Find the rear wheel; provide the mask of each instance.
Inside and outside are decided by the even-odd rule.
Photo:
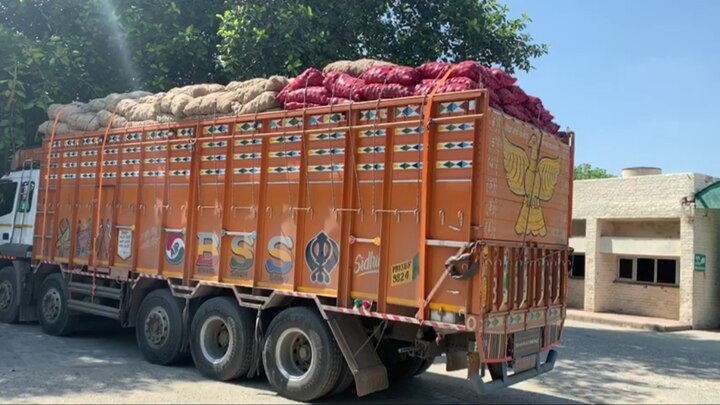
[[[414,374],[414,376],[417,376],[426,372],[432,365],[434,363],[435,357],[424,359],[423,360],[423,361],[418,369]]]
[[[279,394],[287,398],[300,401],[311,401],[321,398],[337,387],[343,371],[344,359],[325,320],[320,317],[318,313],[308,308],[297,307],[282,311],[271,322],[263,352],[263,358],[266,374],[271,385]]]
[[[74,331],[76,324],[77,316],[71,314],[68,307],[68,296],[66,284],[64,279],[60,273],[54,273],[46,277],[41,285],[36,308],[38,321],[43,331],[49,335],[60,336],[70,335]]]
[[[8,266],[0,270],[0,322],[5,323],[14,323],[18,322],[19,316],[19,310],[16,274],[14,269],[12,266]]]
[[[354,381],[354,377],[348,366],[345,364],[343,367],[343,371],[341,375],[335,388],[331,391],[329,395],[336,395],[344,392],[348,390]]]
[[[248,373],[253,358],[252,353],[254,342],[254,319],[253,312],[245,308],[239,307],[235,301],[228,297],[213,298],[202,304],[193,318],[191,329],[191,337],[190,344],[193,360],[200,373],[209,378],[222,381],[232,380]]]
[[[184,330],[183,326],[181,301],[174,297],[167,289],[159,289],[151,292],[145,297],[139,309],[136,324],[136,337],[138,346],[145,359],[150,363],[164,365],[170,365],[178,362],[188,355],[182,343]]]

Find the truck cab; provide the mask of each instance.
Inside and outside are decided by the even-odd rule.
[[[39,168],[27,167],[12,171],[0,178],[0,245],[23,245],[30,247],[33,241],[33,235],[37,206],[37,189],[39,181]]]

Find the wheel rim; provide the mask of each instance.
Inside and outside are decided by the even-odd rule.
[[[8,310],[11,305],[13,301],[13,289],[12,285],[9,280],[4,280],[0,285],[0,311],[4,311]]]
[[[289,380],[294,381],[301,380],[310,373],[314,366],[313,357],[314,351],[314,347],[307,334],[303,331],[297,328],[289,328],[282,333],[279,337],[276,345],[275,354],[277,365],[282,375]]]
[[[51,323],[56,321],[60,314],[62,306],[62,302],[60,292],[56,288],[52,287],[46,291],[42,299],[42,310],[43,316],[45,320]]]
[[[152,346],[157,348],[163,345],[167,341],[170,330],[170,324],[169,317],[166,310],[159,306],[152,308],[149,312],[144,324],[144,329],[147,342]]]
[[[218,364],[224,362],[230,355],[235,344],[235,335],[234,330],[229,324],[227,320],[219,316],[214,315],[205,320],[201,328],[200,335],[200,348],[205,359],[212,364]]]

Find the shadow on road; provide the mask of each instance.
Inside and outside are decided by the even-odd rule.
[[[678,333],[664,333],[629,330],[595,329],[566,325],[563,343],[559,348],[560,356],[554,371],[541,377],[541,381],[549,386],[551,391],[589,402],[624,403],[647,401],[652,397],[653,391],[659,388],[677,389],[676,378],[717,381],[720,374],[720,363],[719,338],[714,340],[700,340]],[[640,380],[651,375],[655,377],[652,384]]]
[[[478,397],[464,378],[442,374],[445,365],[437,364],[427,373],[384,391],[361,398],[356,397],[353,390],[328,399],[322,403],[415,403],[419,402],[434,403],[532,403],[637,402],[647,401],[656,386],[633,379],[632,375],[657,375],[659,383],[672,387],[674,377],[717,381],[720,371],[720,353],[717,340],[694,340],[679,334],[662,334],[650,332],[590,329],[572,326],[567,328],[556,369],[538,378],[484,397]],[[181,382],[218,385],[221,390],[224,384],[205,380],[194,368],[189,360],[183,365],[176,367],[155,366],[145,362],[136,347],[133,329],[123,329],[101,321],[93,327],[72,337],[60,338],[44,335],[37,325],[0,325],[0,402],[56,398],[71,394],[88,393],[102,398],[108,395],[122,396],[124,392],[154,392],[171,390],[174,383]],[[229,383],[253,391],[254,396],[267,396],[267,402],[277,402],[282,399],[272,392],[266,380],[261,377]],[[213,399],[198,397],[199,402]],[[444,363],[440,357],[436,363]],[[205,386],[205,392],[212,392]]]

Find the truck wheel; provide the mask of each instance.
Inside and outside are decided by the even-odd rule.
[[[255,319],[252,311],[238,306],[237,302],[229,297],[215,297],[202,304],[193,318],[191,328],[190,348],[193,360],[195,365],[202,375],[215,380],[226,381],[234,379],[249,372],[253,356]]]
[[[43,331],[47,334],[55,336],[65,336],[72,333],[76,324],[77,316],[71,315],[67,305],[68,295],[65,281],[60,273],[53,273],[46,277],[41,285],[36,308],[38,321]]]
[[[414,374],[414,376],[417,376],[422,374],[428,370],[433,364],[435,359],[435,357],[431,357],[433,358],[429,358],[423,359],[423,363],[421,364],[419,368]]]
[[[11,266],[8,266],[0,270],[0,322],[5,323],[17,323],[19,318],[19,304],[18,295],[16,290],[17,284],[15,269]]]
[[[299,401],[311,401],[325,396],[336,386],[341,375],[344,359],[326,322],[316,312],[309,308],[297,307],[282,311],[271,321],[263,352],[263,358],[266,374],[271,385],[280,396]]]
[[[329,395],[332,396],[343,393],[343,392],[347,391],[350,386],[354,381],[354,377],[348,366],[345,364],[343,368],[344,369],[341,375],[335,388],[331,391]]]
[[[169,365],[176,363],[183,359],[188,354],[182,344],[184,331],[182,319],[182,309],[180,300],[172,296],[171,292],[165,289],[158,289],[149,293],[144,299],[139,309],[136,324],[136,338],[139,349],[146,360],[152,364]]]

